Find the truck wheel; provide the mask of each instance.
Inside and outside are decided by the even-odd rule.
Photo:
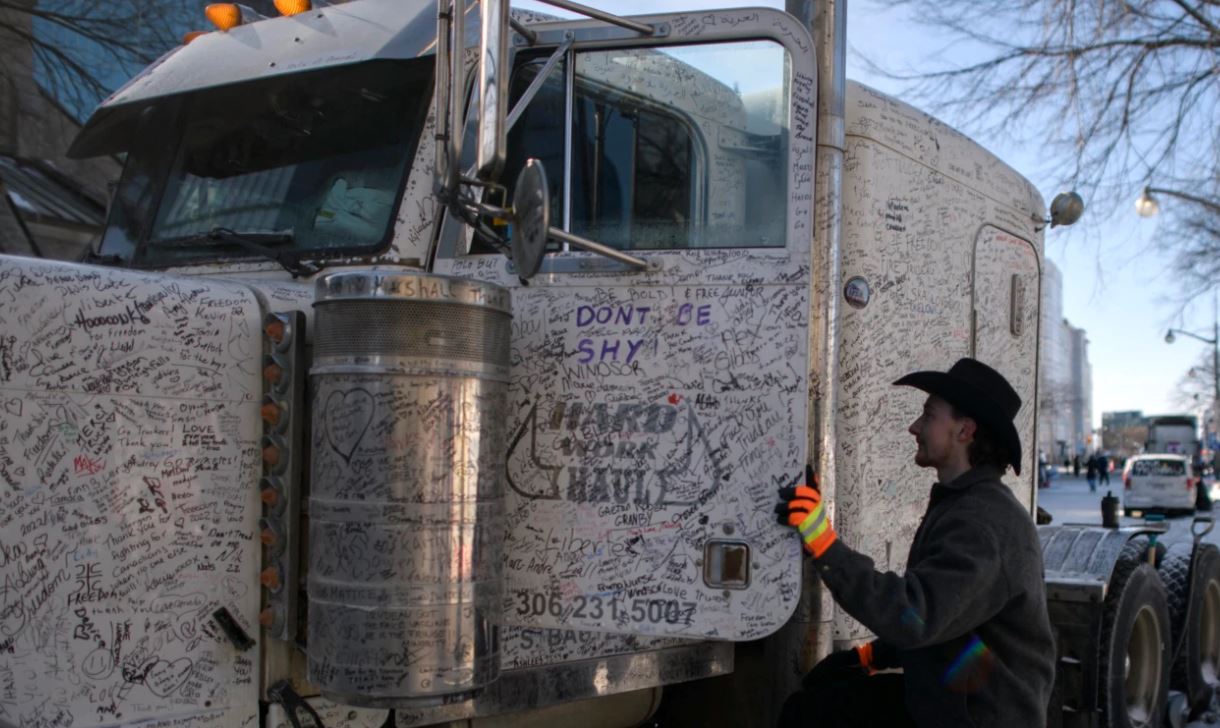
[[[1166,588],[1172,631],[1171,650],[1177,647],[1185,635],[1185,641],[1172,667],[1171,686],[1185,694],[1191,707],[1192,719],[1209,706],[1213,692],[1220,683],[1220,579],[1220,550],[1210,544],[1200,544],[1193,576],[1190,572],[1190,546],[1185,544],[1172,549],[1159,572]]]
[[[1121,560],[1116,565],[1105,602],[1102,627],[1100,677],[1104,725],[1114,728],[1158,727],[1165,710],[1170,672],[1170,644],[1171,632],[1165,590],[1153,566],[1139,561]]]

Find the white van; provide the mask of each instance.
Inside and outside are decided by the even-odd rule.
[[[1197,480],[1191,472],[1189,456],[1173,454],[1147,454],[1132,457],[1127,461],[1123,473],[1124,492],[1123,505],[1125,514],[1129,516],[1138,511],[1156,511],[1194,514]]]

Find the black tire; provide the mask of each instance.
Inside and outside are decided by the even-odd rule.
[[[1178,649],[1171,671],[1171,687],[1184,693],[1190,706],[1192,720],[1209,707],[1213,693],[1220,684],[1220,576],[1220,550],[1210,544],[1200,544],[1193,575],[1190,571],[1190,544],[1177,544],[1168,554],[1160,570],[1162,580],[1166,589],[1172,632],[1171,649]]]
[[[1148,552],[1150,539],[1142,534],[1128,540],[1120,552],[1119,561],[1129,561],[1146,563],[1151,563],[1158,571],[1167,552],[1167,547],[1159,539],[1154,546],[1155,554],[1150,562]]]
[[[1155,569],[1147,563],[1120,559],[1114,570],[1105,602],[1101,636],[1099,672],[1103,725],[1113,728],[1153,728],[1160,725],[1165,711],[1170,675],[1171,630],[1165,589]]]

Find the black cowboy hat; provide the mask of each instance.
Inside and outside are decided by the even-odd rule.
[[[960,358],[947,372],[931,371],[918,371],[907,375],[894,382],[895,385],[911,386],[946,400],[960,412],[973,419],[991,435],[1011,456],[1010,462],[1017,476],[1021,471],[1021,448],[1020,439],[1013,421],[1023,401],[1006,379],[999,372],[972,358]]]

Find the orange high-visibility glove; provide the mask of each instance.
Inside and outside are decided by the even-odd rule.
[[[821,684],[838,682],[865,675],[871,676],[876,673],[873,664],[873,643],[869,642],[853,648],[831,653],[817,663],[813,668],[802,680],[802,684],[805,689],[812,689]]]
[[[831,525],[818,491],[814,488],[806,486],[780,489],[780,497],[787,503],[782,503],[777,509],[780,513],[780,522],[798,529],[806,549],[816,558],[821,556],[837,539],[837,535]]]
[[[874,642],[868,642],[857,646],[854,649],[858,657],[861,666],[870,676],[878,672],[874,666]]]

